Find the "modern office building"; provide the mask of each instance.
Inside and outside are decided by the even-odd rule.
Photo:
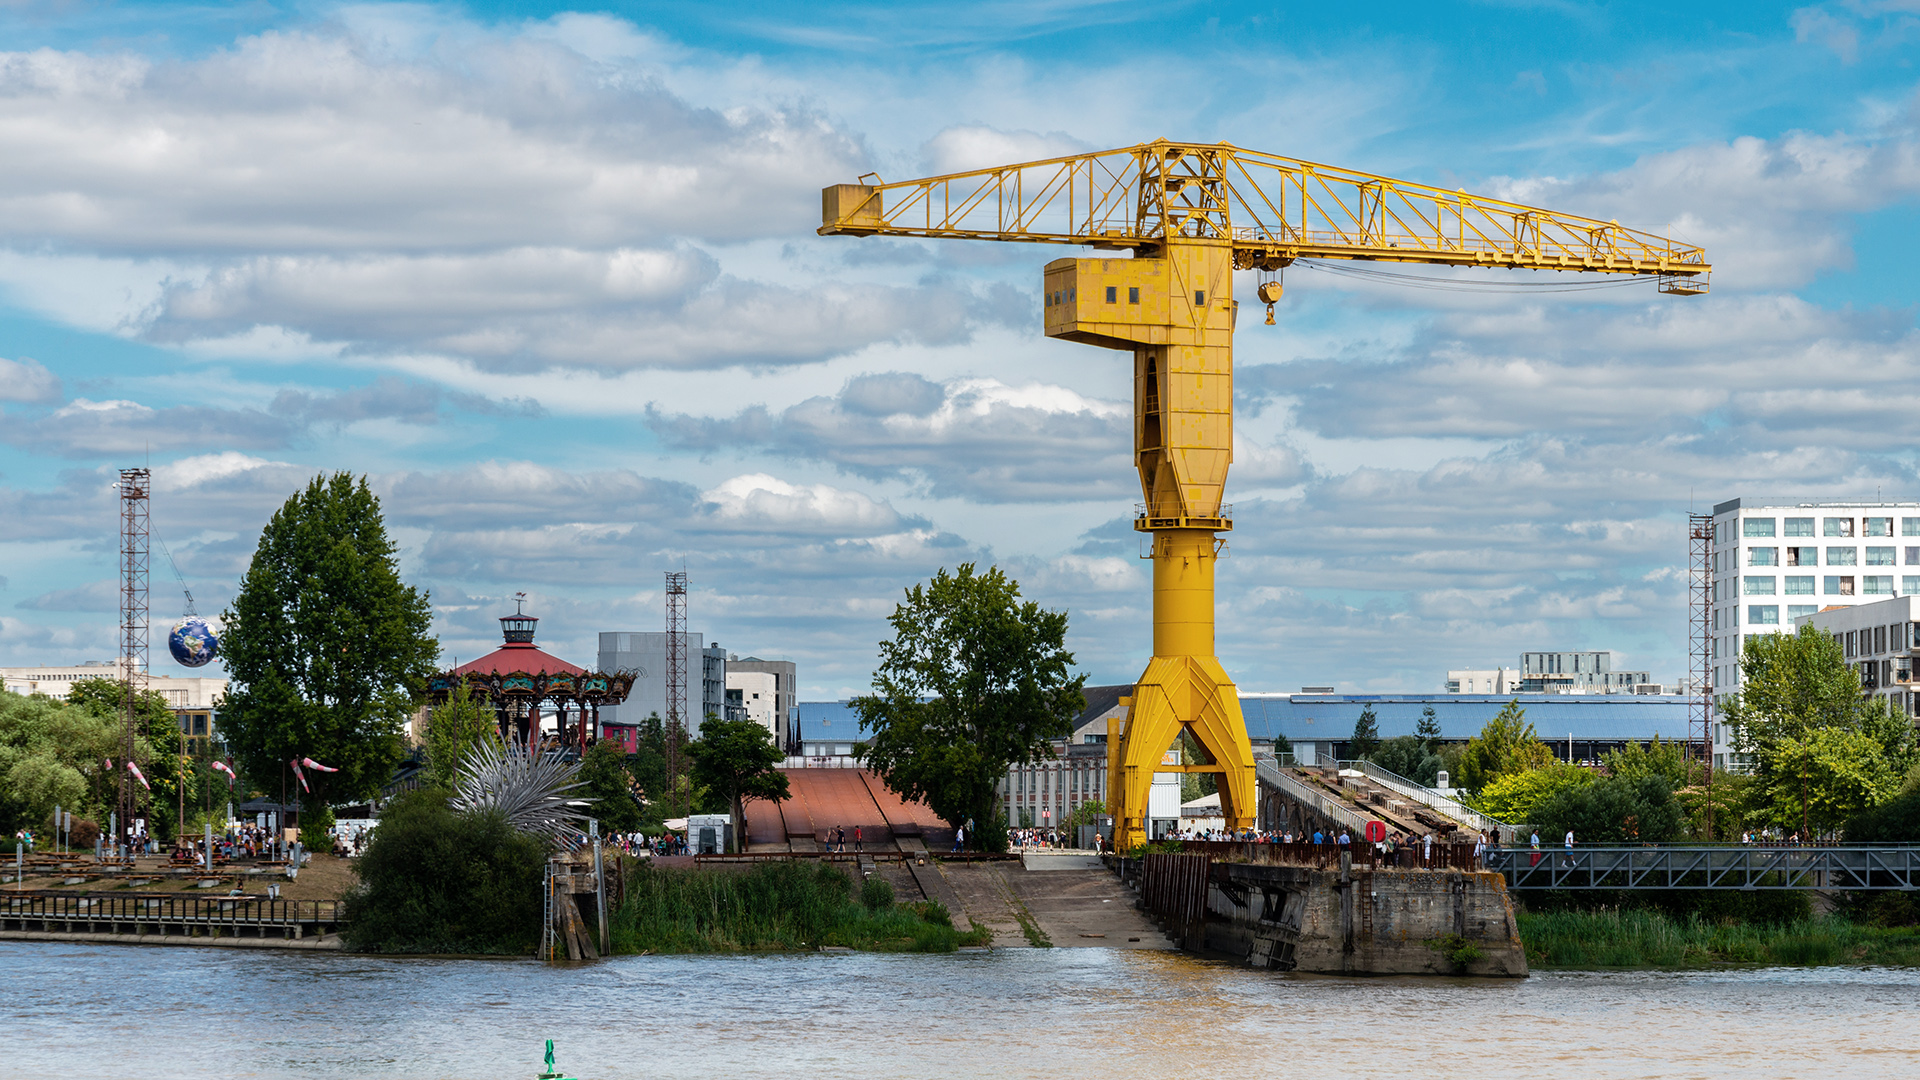
[[[774,696],[771,722],[776,741],[788,754],[799,754],[800,737],[796,719],[797,691],[797,666],[793,661],[763,659],[753,656],[741,657],[729,654],[726,659],[727,687],[735,686],[731,680],[734,673],[754,673],[774,676]],[[742,705],[751,703],[743,700]]]
[[[601,725],[639,726],[652,713],[667,718],[667,634],[663,632],[604,632],[599,635],[598,668],[603,671],[630,670],[637,674],[632,690],[623,704],[601,707]],[[707,646],[699,633],[687,633],[685,655],[687,724],[688,737],[697,737],[702,722],[707,715],[724,716],[726,708],[726,653],[717,642]]]
[[[1473,694],[1537,693],[1660,693],[1665,687],[1652,683],[1649,671],[1613,671],[1611,651],[1560,651],[1556,652],[1523,652],[1519,669],[1510,668],[1450,670],[1447,674],[1447,692]]]
[[[1710,653],[1716,699],[1739,690],[1739,659],[1746,636],[1793,631],[1797,623],[1829,608],[1848,608],[1920,592],[1920,501],[1821,501],[1800,499],[1740,497],[1714,506],[1709,560],[1712,574]],[[1713,724],[1715,762],[1736,767],[1722,724]]]
[[[1903,595],[1873,602],[1823,610],[1797,618],[1795,627],[1808,624],[1835,638],[1847,663],[1859,672],[1863,693],[1889,698],[1896,710],[1910,717],[1920,717],[1920,696],[1914,689],[1914,658],[1920,647],[1920,609],[1916,609],[1913,595]]]
[[[779,676],[772,672],[743,670],[731,666],[726,675],[727,685],[726,698],[731,719],[737,706],[740,719],[752,720],[768,730],[777,745],[784,749],[786,742],[786,725],[779,716],[778,699]]]

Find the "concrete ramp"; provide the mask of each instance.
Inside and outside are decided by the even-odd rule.
[[[1028,871],[1101,870],[1105,871],[1105,865],[1099,856],[1090,852],[1068,851],[1025,852],[1022,857],[1023,866]]]

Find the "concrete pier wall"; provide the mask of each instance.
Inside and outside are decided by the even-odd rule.
[[[1345,870],[1242,863],[1214,863],[1209,869],[1203,940],[1182,944],[1242,958],[1257,967],[1326,974],[1427,974],[1525,977],[1528,968],[1503,877],[1493,872],[1444,870]]]

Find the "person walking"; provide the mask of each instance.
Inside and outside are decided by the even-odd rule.
[[[863,832],[861,826],[857,825],[854,831],[854,850],[857,852],[863,852]]]
[[[965,847],[965,825],[955,829],[954,841],[952,851],[957,853],[963,851]]]

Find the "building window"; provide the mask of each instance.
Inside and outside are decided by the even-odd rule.
[[[1814,615],[1818,609],[1818,605],[1789,605],[1787,611],[1788,620],[1791,621]]]
[[[1862,577],[1862,594],[1867,595],[1893,595],[1893,575],[1867,575]]]
[[[1920,518],[1914,517],[1903,517],[1901,521],[1902,529],[1902,535],[1920,537]]]
[[[1852,566],[1857,565],[1857,549],[1852,547],[1827,547],[1826,552],[1826,564],[1830,566]]]
[[[1828,537],[1854,537],[1854,520],[1850,518],[1824,518],[1824,535]]]
[[[1778,549],[1771,547],[1757,547],[1749,549],[1749,566],[1773,566],[1778,565]]]
[[[1863,521],[1863,535],[1869,537],[1889,537],[1893,536],[1892,525],[1893,519],[1889,517],[1865,517]]]
[[[1823,594],[1831,596],[1854,596],[1854,578],[1850,576],[1826,576],[1824,582]]]
[[[1755,537],[1770,538],[1775,536],[1775,519],[1769,518],[1748,518],[1744,520],[1743,536],[1751,538]]]
[[[1744,580],[1744,595],[1775,595],[1775,578],[1771,576],[1746,576]]]
[[[1912,575],[1902,576],[1901,583],[1901,593],[1905,595],[1912,595],[1920,592],[1920,576]],[[1920,637],[1916,637],[1916,645],[1920,647]]]
[[[1777,625],[1779,621],[1779,607],[1775,605],[1749,605],[1749,625]]]
[[[1129,287],[1128,292],[1129,304],[1139,304],[1139,287]]]
[[[1806,576],[1787,576],[1784,580],[1784,593],[1788,595],[1815,595],[1815,584],[1813,575]]]
[[[1788,537],[1812,537],[1816,535],[1814,525],[1816,520],[1810,517],[1800,518],[1784,518],[1784,535]]]
[[[1111,304],[1117,302],[1117,287],[1113,286],[1107,286],[1105,290],[1105,302]]]
[[[1865,566],[1891,566],[1896,565],[1895,554],[1895,548],[1891,546],[1867,546]]]
[[[1819,566],[1818,547],[1802,546],[1804,547],[1787,547],[1786,552],[1787,561],[1786,566]]]

